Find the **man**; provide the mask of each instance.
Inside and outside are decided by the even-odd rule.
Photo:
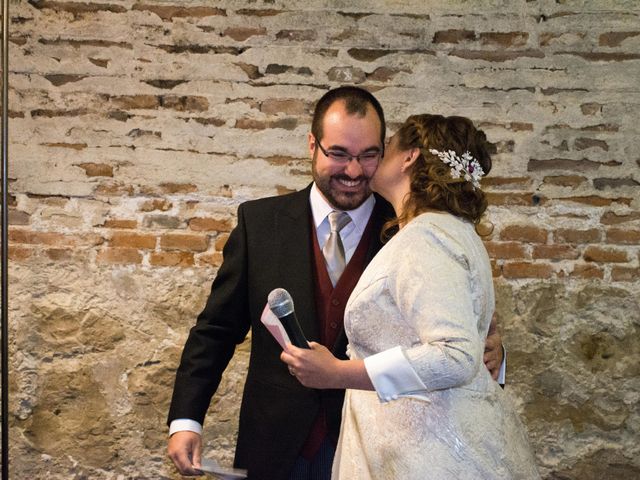
[[[245,203],[238,209],[238,222],[224,249],[224,261],[214,281],[208,302],[187,340],[177,375],[169,417],[170,426],[169,455],[181,473],[195,476],[200,462],[202,424],[212,396],[235,349],[252,328],[251,356],[241,406],[235,466],[248,469],[251,480],[292,480],[330,477],[331,463],[339,430],[343,391],[306,389],[291,375],[280,359],[281,349],[259,319],[270,291],[280,287],[289,291],[295,303],[297,316],[307,339],[324,344],[337,356],[345,358],[346,342],[342,321],[346,300],[368,262],[382,246],[379,237],[381,226],[394,214],[389,204],[371,193],[369,182],[383,153],[385,125],[382,108],[373,95],[357,87],[340,87],[325,94],[317,103],[308,140],[314,183],[300,192]],[[332,234],[328,215],[335,210],[348,212],[348,219],[339,232],[346,266],[340,276],[326,268],[333,262],[322,253]],[[499,364],[502,356],[499,337],[496,333],[487,344],[493,347],[486,360]]]

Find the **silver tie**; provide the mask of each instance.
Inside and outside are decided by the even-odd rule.
[[[331,232],[323,250],[328,272],[333,286],[335,286],[341,275],[346,265],[344,247],[339,233],[345,226],[351,222],[351,219],[346,212],[332,211],[328,216]]]

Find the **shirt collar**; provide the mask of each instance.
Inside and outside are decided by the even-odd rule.
[[[338,210],[331,206],[320,192],[314,181],[310,193],[310,203],[315,227],[318,228],[332,210]],[[346,211],[349,215],[357,230],[364,231],[373,210],[375,203],[375,199],[374,195],[370,195],[358,208]]]

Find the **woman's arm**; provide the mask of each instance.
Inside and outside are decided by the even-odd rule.
[[[365,368],[363,360],[339,360],[324,346],[315,342],[309,342],[311,349],[301,349],[288,343],[281,355],[281,360],[289,366],[289,371],[304,385],[311,388],[332,389],[349,389],[374,390],[373,386]]]

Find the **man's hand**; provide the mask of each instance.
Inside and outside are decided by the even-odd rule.
[[[485,350],[483,360],[493,379],[497,380],[503,359],[503,349],[501,336],[497,329],[497,318],[494,313],[487,336],[485,346]]]
[[[190,476],[202,475],[203,473],[199,469],[201,466],[201,459],[202,441],[201,436],[197,433],[189,431],[180,431],[171,435],[168,444],[168,454],[171,459],[177,468],[180,474]]]

